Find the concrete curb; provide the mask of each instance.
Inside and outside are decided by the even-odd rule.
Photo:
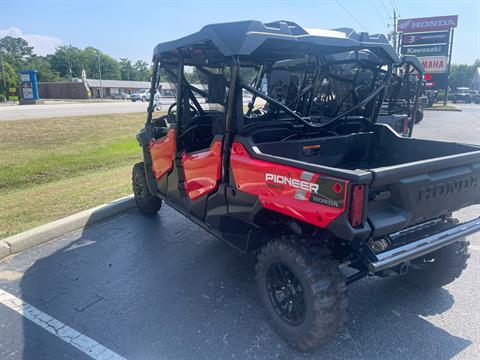
[[[454,108],[443,108],[439,107],[441,108],[426,108],[423,110],[428,111],[437,111],[454,112],[460,112],[463,110],[461,109],[456,107]]]
[[[10,255],[18,253],[49,241],[70,232],[89,226],[107,218],[111,217],[119,213],[130,209],[136,206],[133,194],[99,206],[49,223],[10,237],[0,240],[0,259]]]

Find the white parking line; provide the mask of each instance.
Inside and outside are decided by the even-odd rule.
[[[0,303],[8,307],[48,331],[62,340],[70,344],[92,358],[98,360],[126,360],[123,357],[103,346],[94,340],[59,321],[13,295],[0,289]]]

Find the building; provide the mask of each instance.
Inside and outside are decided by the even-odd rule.
[[[471,85],[471,89],[474,90],[480,91],[480,67],[477,67],[474,74]]]
[[[114,95],[117,95],[121,93],[130,94],[136,92],[140,90],[146,90],[150,88],[150,82],[140,81],[109,80],[87,79],[87,84],[91,92],[93,98],[101,98],[101,89],[103,89],[103,98],[110,98]]]
[[[101,92],[103,89],[103,98],[112,98],[116,95],[122,93],[130,94],[142,90],[150,89],[150,82],[140,81],[109,80],[89,79],[86,80],[88,87],[88,89],[80,79],[74,79],[70,82],[41,82],[38,84],[39,90],[39,95],[41,99],[51,98],[60,99],[88,99],[89,97],[88,90],[90,90],[90,98],[101,98]],[[165,84],[165,88],[169,88],[168,84]]]

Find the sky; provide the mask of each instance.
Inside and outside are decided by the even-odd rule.
[[[93,46],[115,58],[141,59],[150,62],[154,46],[161,42],[172,40],[199,30],[202,26],[211,23],[254,19],[266,22],[281,20],[293,21],[305,28],[329,28],[348,27],[371,33],[387,33],[389,24],[393,24],[393,8],[397,9],[401,18],[409,18],[448,15],[459,15],[459,25],[455,31],[452,62],[470,64],[480,57],[480,0],[378,0],[370,1],[356,0],[206,0],[67,0],[0,0],[0,37],[7,35],[26,38],[39,56],[52,53],[58,45],[71,45],[81,48]]]

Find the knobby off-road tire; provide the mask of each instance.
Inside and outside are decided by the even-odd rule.
[[[419,110],[417,110],[415,120],[415,124],[416,124],[420,123],[423,120],[424,116],[424,112]]]
[[[263,247],[258,257],[256,268],[257,275],[256,280],[260,297],[274,326],[285,339],[292,345],[303,350],[309,349],[325,343],[345,327],[348,314],[348,300],[345,280],[339,269],[339,265],[327,249],[315,246],[310,242],[293,237],[271,241]],[[283,274],[290,272],[296,280],[293,280],[291,276],[283,277],[283,285],[277,281],[272,281],[272,276],[279,273],[278,268],[283,269]],[[280,314],[284,310],[286,315],[299,314],[303,308],[303,314],[294,321]],[[297,297],[285,295],[285,291],[290,294],[295,293]],[[290,283],[285,279],[290,278]]]
[[[134,165],[132,173],[132,185],[135,201],[137,206],[141,213],[148,215],[152,215],[156,213],[161,207],[162,201],[157,197],[151,194],[147,182],[145,172],[144,164],[145,163],[141,162]]]
[[[468,250],[469,242],[466,240],[461,240],[438,250],[431,254],[427,257],[414,261],[405,277],[408,282],[418,287],[425,289],[439,288],[448,284],[460,277],[463,271],[467,266],[467,262],[470,255]]]

